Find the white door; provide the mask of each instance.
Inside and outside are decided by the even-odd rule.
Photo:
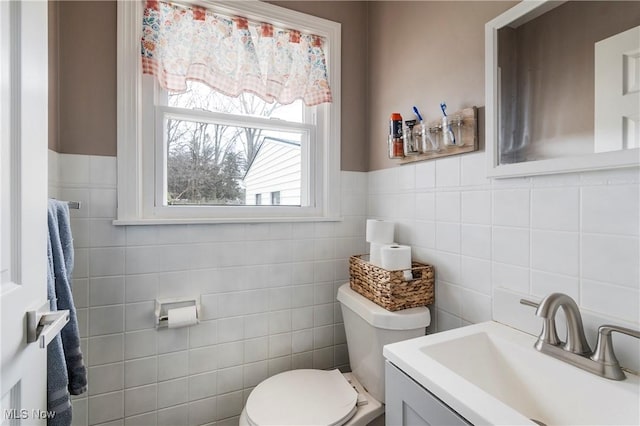
[[[605,152],[636,148],[640,148],[640,26],[595,43],[595,152]]]
[[[44,424],[46,411],[46,349],[41,349],[37,343],[26,343],[26,311],[38,309],[47,302],[46,281],[47,221],[47,65],[47,2],[42,0],[34,1],[0,1],[0,232],[0,352],[1,356],[0,387],[1,406],[0,425],[28,424]]]

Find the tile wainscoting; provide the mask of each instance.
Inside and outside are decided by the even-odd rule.
[[[349,365],[341,311],[335,299],[338,286],[348,280],[348,256],[365,252],[364,241],[367,173],[342,172],[342,212],[344,220],[340,222],[304,223],[135,226],[112,226],[116,208],[116,158],[110,157],[59,154],[50,151],[49,183],[51,197],[82,202],[82,208],[71,212],[75,251],[74,292],[82,340],[82,346],[89,372],[89,393],[73,400],[75,425],[166,425],[235,424],[250,390],[262,380],[275,373],[294,368],[341,368]],[[154,324],[154,299],[160,298],[201,296],[202,323],[188,328],[156,330]]]
[[[541,320],[534,316],[534,309],[518,304],[521,297],[537,300],[552,292],[565,292],[577,301],[583,313],[589,341],[594,347],[597,325],[609,322],[640,329],[640,273],[639,212],[640,174],[638,168],[532,177],[491,180],[485,177],[485,152],[470,154],[369,172],[367,216],[398,222],[396,237],[399,243],[412,245],[415,260],[436,265],[436,303],[432,314],[436,331],[441,331],[487,320],[494,319],[537,335],[541,328]],[[615,337],[618,357],[624,365],[640,371],[640,341],[620,334]]]
[[[633,169],[498,180],[485,179],[483,152],[365,173],[342,172],[342,222],[310,223],[139,226],[113,227],[116,203],[116,158],[50,153],[50,194],[60,199],[82,201],[83,209],[71,212],[76,252],[74,289],[90,383],[90,393],[74,400],[74,424],[153,425],[237,424],[237,417],[251,388],[269,375],[289,369],[347,367],[348,359],[341,313],[335,297],[337,287],[348,279],[348,255],[367,252],[364,236],[366,217],[376,217],[397,222],[396,241],[412,245],[415,260],[436,265],[436,303],[432,313],[432,332],[494,319],[536,335],[541,326],[532,309],[517,303],[522,296],[537,300],[555,290],[574,296],[583,313],[590,343],[594,345],[596,325],[608,322],[640,328],[639,172]],[[188,329],[154,330],[153,302],[157,297],[202,296],[203,323]],[[615,342],[620,363],[640,371],[640,344],[634,339],[617,335]]]

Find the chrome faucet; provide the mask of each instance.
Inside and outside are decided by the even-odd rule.
[[[599,327],[596,349],[592,352],[586,339],[580,311],[575,301],[567,295],[562,293],[552,293],[546,297],[538,304],[525,299],[521,299],[520,303],[537,308],[535,314],[544,319],[542,331],[534,346],[539,351],[569,363],[577,367],[606,378],[616,380],[624,380],[626,377],[614,353],[611,336],[611,332],[620,332],[640,339],[640,331],[612,325],[604,325]],[[555,319],[557,312],[562,306],[567,322],[567,341],[562,343],[557,334]]]
[[[535,314],[544,319],[543,328],[539,338],[535,345],[539,351],[544,344],[557,346],[560,344],[555,325],[555,318],[558,310],[561,306],[564,311],[567,322],[567,340],[563,346],[564,350],[580,355],[590,354],[591,350],[585,336],[583,324],[579,309],[575,301],[570,297],[562,293],[553,293],[544,298],[537,308]]]

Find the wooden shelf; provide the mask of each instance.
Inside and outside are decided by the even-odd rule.
[[[477,107],[469,107],[449,114],[449,116],[462,116],[462,141],[465,143],[461,146],[451,147],[442,147],[441,151],[426,153],[405,157],[399,160],[399,164],[405,164],[437,158],[477,151],[479,149],[478,136]],[[431,127],[441,124],[441,120],[428,121],[428,126]]]

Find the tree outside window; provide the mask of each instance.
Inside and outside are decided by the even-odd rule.
[[[171,205],[212,204],[235,205],[245,204],[245,191],[242,180],[266,136],[280,135],[279,133],[262,129],[218,124],[209,122],[178,119],[167,119],[166,125],[167,173],[167,203]],[[276,103],[268,103],[249,93],[245,93],[235,98],[229,97],[219,93],[200,83],[190,82],[186,92],[175,94],[169,94],[168,106],[199,111],[205,111],[268,118],[279,118],[289,121],[302,122],[303,104],[299,101],[287,106]]]

